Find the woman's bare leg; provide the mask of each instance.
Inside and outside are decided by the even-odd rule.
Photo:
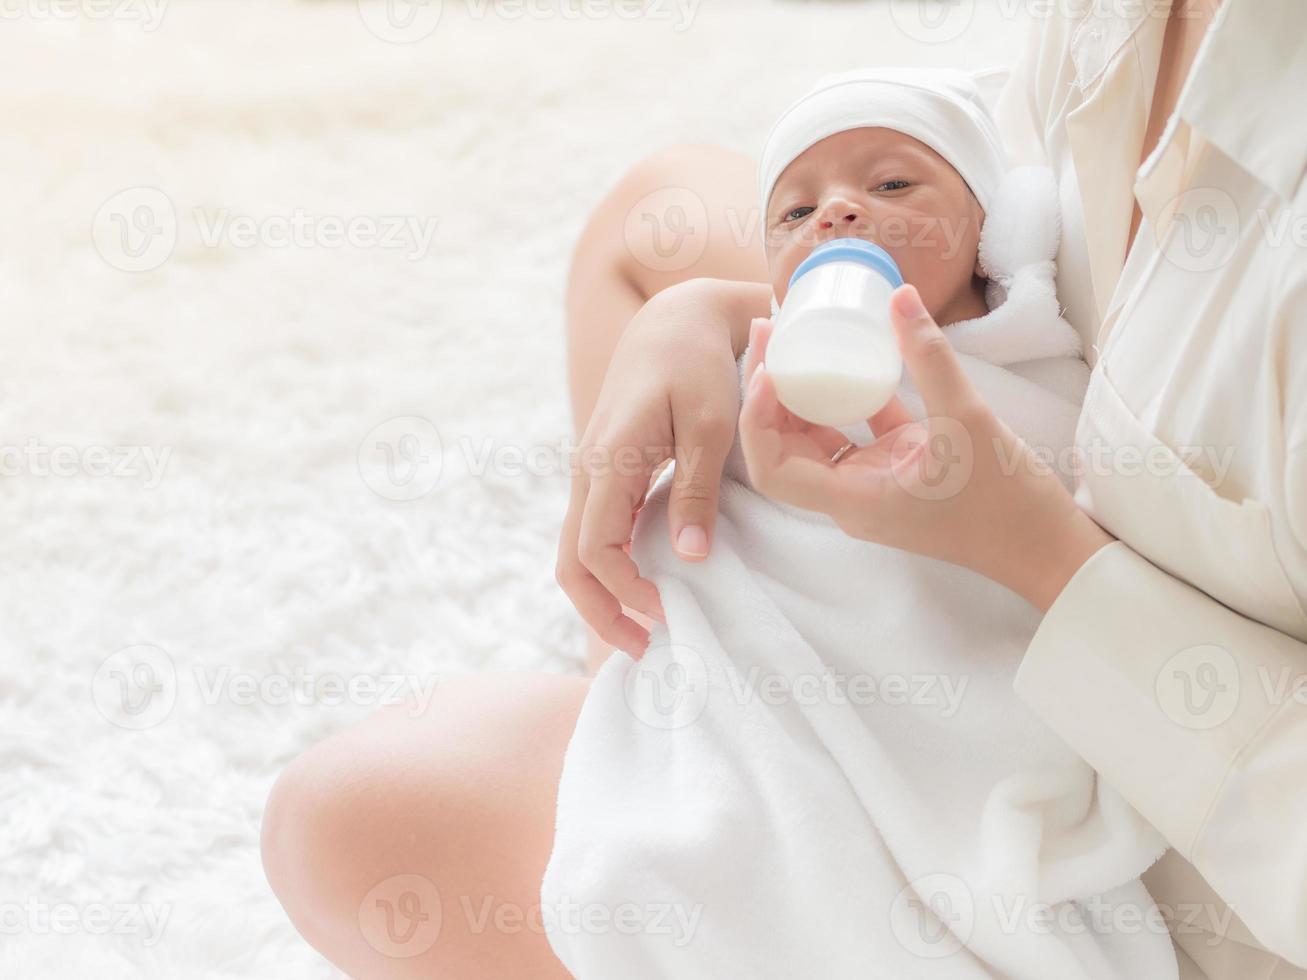
[[[584,433],[614,349],[623,330],[643,304],[658,291],[688,279],[702,277],[767,282],[768,276],[761,240],[755,163],[744,155],[712,146],[678,146],[656,153],[637,164],[613,188],[592,213],[574,251],[567,289],[569,383],[576,438]],[[588,662],[593,671],[613,652],[588,626]],[[624,611],[648,630],[652,620],[624,606]]]
[[[563,756],[589,683],[582,678],[527,673],[491,673],[454,680],[438,688],[425,711],[394,705],[303,753],[281,775],[269,799],[263,822],[263,859],[268,880],[303,938],[350,976],[370,980],[423,977],[475,980],[505,977],[567,978],[540,928],[539,890],[553,841],[556,794]]]
[[[583,679],[553,675],[489,674],[457,680],[439,689],[424,712],[394,706],[306,751],[289,766],[275,785],[263,818],[263,857],[268,879],[300,933],[338,967],[359,978],[451,977],[460,980],[516,976],[546,979],[568,976],[537,927],[540,884],[553,840],[556,794],[564,754],[589,683]],[[576,435],[584,432],[617,338],[640,306],[657,291],[694,276],[767,281],[757,225],[754,165],[745,157],[712,147],[682,147],[658,153],[633,168],[595,210],[576,249],[568,287],[569,370]],[[611,653],[591,633],[592,664]],[[647,629],[650,621],[627,609]]]

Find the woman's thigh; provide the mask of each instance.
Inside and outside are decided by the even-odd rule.
[[[302,936],[340,968],[359,978],[446,977],[456,978],[567,977],[540,928],[539,889],[553,840],[555,805],[563,755],[589,684],[585,679],[546,674],[492,673],[457,679],[438,687],[426,708],[395,705],[313,747],[292,762],[273,789],[263,820],[263,859],[269,881]]]

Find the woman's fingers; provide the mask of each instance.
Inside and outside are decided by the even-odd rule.
[[[759,366],[763,364],[765,357],[765,352],[774,328],[774,324],[772,320],[765,318],[756,318],[751,322],[749,338],[749,350],[744,369],[744,381],[746,390]]]
[[[631,537],[636,512],[643,500],[647,476],[624,477],[613,473],[604,473],[592,479],[583,512],[578,544],[581,562],[606,590],[620,603],[659,621],[665,620],[657,590],[653,583],[641,577],[637,566],[624,547]]]
[[[792,417],[776,398],[773,380],[764,367],[754,374],[741,412],[740,425],[741,444],[751,480],[758,490],[774,498],[806,509],[829,512],[840,495],[840,487],[829,457],[845,441],[836,430],[817,426],[807,431],[785,431],[786,420]]]
[[[680,558],[689,561],[702,561],[709,552],[718,509],[721,482],[726,459],[734,439],[734,418],[706,418],[682,411],[673,405],[673,430],[676,434],[676,460],[672,478],[668,507],[668,526],[673,547]]]
[[[977,404],[980,400],[948,340],[925,308],[915,287],[909,284],[900,287],[892,294],[890,304],[891,318],[905,364],[914,384],[920,392],[928,415],[957,418],[960,412]]]
[[[556,581],[568,596],[582,617],[603,641],[637,657],[646,649],[650,635],[642,626],[623,612],[622,604],[594,575],[581,561],[579,541],[589,489],[589,480],[583,472],[573,478],[572,493],[560,536],[559,555],[555,572]]]

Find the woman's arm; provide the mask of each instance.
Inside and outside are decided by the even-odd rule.
[[[1146,561],[1122,542],[1115,542],[1090,557],[1049,609],[1027,651],[1014,683],[1017,694],[1140,812],[1195,867],[1265,946],[1299,966],[1307,966],[1307,698],[1301,685],[1307,663],[1307,644],[1243,617]]]
[[[1307,644],[1240,615],[1150,563],[1091,522],[1054,475],[1022,461],[1023,445],[980,401],[943,335],[906,285],[893,296],[892,316],[909,373],[924,397],[928,419],[918,423],[895,401],[870,421],[877,442],[852,450],[834,466],[815,437],[797,438],[763,368],[753,370],[740,421],[742,447],[755,487],[781,500],[830,514],[849,534],[966,566],[1008,586],[1047,610],[1016,677],[1016,692],[1191,862],[1266,948],[1303,967],[1307,961]],[[1288,429],[1286,480],[1295,531],[1302,539],[1307,518],[1307,396],[1301,393]],[[1285,308],[1298,320],[1284,336],[1307,336],[1306,287]],[[996,466],[991,448],[1016,465]]]
[[[1120,541],[1099,551],[1074,575],[1047,612],[1018,671],[1017,694],[1132,803],[1204,877],[1262,944],[1300,967],[1307,967],[1307,644],[1239,614],[1144,559]],[[1277,290],[1282,296],[1269,334],[1291,341],[1281,355],[1284,374],[1283,434],[1272,434],[1269,444],[1284,440],[1284,497],[1290,534],[1307,551],[1307,264],[1298,260],[1295,276]]]
[[[663,618],[656,587],[643,577],[625,549],[654,471],[668,458],[678,461],[669,499],[669,529],[676,552],[687,560],[703,560],[696,541],[711,543],[723,466],[733,444],[740,405],[737,359],[746,347],[751,318],[770,312],[770,286],[697,278],[666,288],[647,302],[620,337],[577,454],[568,509],[560,537],[555,577],[585,620],[604,641],[639,657],[648,643],[648,631],[622,611],[624,605],[657,620]]]

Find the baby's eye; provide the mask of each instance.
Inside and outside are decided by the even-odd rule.
[[[879,190],[897,190],[909,186],[909,182],[905,180],[890,180],[879,185],[874,189]]]
[[[810,206],[798,206],[782,216],[782,222],[789,222],[798,220],[816,210]]]

